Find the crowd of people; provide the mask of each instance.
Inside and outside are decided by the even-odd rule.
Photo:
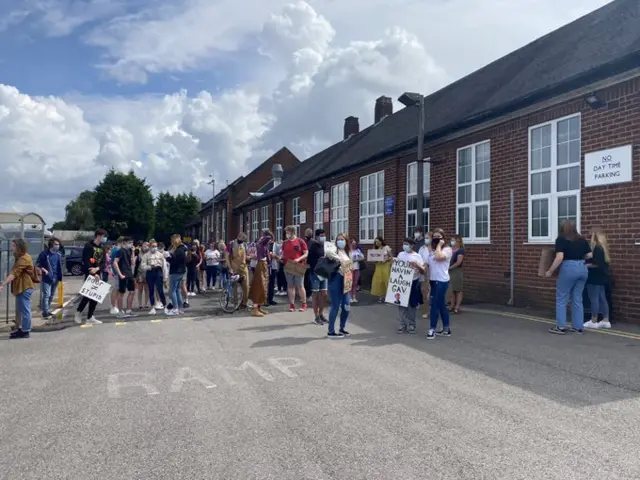
[[[362,250],[356,241],[341,233],[330,243],[323,229],[306,230],[304,238],[298,238],[296,226],[286,226],[284,240],[277,239],[269,229],[264,229],[256,243],[248,243],[244,231],[227,245],[223,242],[210,242],[206,248],[197,239],[186,245],[179,234],[172,235],[169,248],[153,239],[135,242],[130,237],[120,237],[111,246],[103,229],[96,230],[94,237],[83,249],[83,270],[86,277],[93,276],[111,284],[110,313],[121,320],[134,316],[134,304],[137,296],[137,308],[155,316],[159,310],[169,316],[181,315],[189,306],[189,297],[225,287],[231,274],[240,279],[241,293],[234,289],[239,308],[250,308],[252,317],[262,317],[268,313],[267,307],[277,304],[275,296],[287,296],[290,312],[308,310],[308,300],[312,301],[313,321],[318,325],[326,325],[328,338],[343,338],[350,335],[347,326],[351,305],[356,303],[361,271],[368,267]],[[451,335],[450,313],[459,313],[463,297],[464,243],[460,235],[453,235],[447,243],[444,230],[438,229],[425,233],[417,227],[412,238],[405,238],[397,258],[413,270],[413,277],[407,306],[398,306],[398,333],[415,334],[419,309],[424,306],[423,318],[430,319],[426,339]],[[593,231],[590,241],[578,233],[575,223],[566,220],[556,241],[554,261],[545,273],[546,278],[558,274],[556,285],[556,325],[549,330],[553,334],[582,333],[584,328],[611,328],[605,286],[609,281],[610,254],[604,231]],[[44,318],[51,317],[51,304],[63,275],[60,241],[53,237],[34,263],[22,238],[11,241],[15,261],[12,271],[0,285],[0,292],[9,284],[16,303],[16,328],[10,338],[29,338],[31,329],[31,297],[37,284],[41,284],[41,310]],[[371,291],[381,304],[385,302],[394,256],[390,248],[380,236],[373,245],[381,254],[374,266]],[[101,324],[95,316],[97,301],[83,296],[73,317],[77,323]],[[584,322],[583,291],[586,287],[591,306],[591,320]],[[571,302],[571,326],[567,328],[567,306]],[[296,293],[301,306],[296,307]]]

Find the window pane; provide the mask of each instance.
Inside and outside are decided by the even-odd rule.
[[[557,170],[557,191],[559,192],[575,190],[580,190],[579,166],[574,167],[563,168]]]
[[[413,165],[408,165],[407,170],[407,195],[411,195],[416,193],[417,185],[417,180],[416,176],[417,172],[417,164],[411,164]]]
[[[385,200],[381,199],[377,201],[377,214],[383,214],[384,212],[384,201]]]
[[[569,157],[568,159],[569,163],[580,163],[580,140],[572,140],[569,144]]]
[[[489,229],[488,206],[484,205],[476,207],[476,229],[475,234],[477,238],[488,238],[489,234],[488,229]]]
[[[569,143],[559,143],[557,149],[557,165],[565,165],[569,163]]]
[[[531,152],[531,170],[534,171],[542,168],[542,154],[541,150],[535,150]]]
[[[471,185],[467,185],[467,186],[458,187],[458,203],[461,204],[467,203],[471,203],[471,195],[472,191],[471,189]]]
[[[558,229],[560,230],[561,226],[565,221],[569,220],[573,222],[577,222],[577,196],[571,196],[567,197],[558,198]]]
[[[546,172],[538,173],[531,174],[531,194],[533,195],[546,194],[551,192],[551,171]]]
[[[368,184],[367,177],[363,177],[361,180],[361,189],[360,193],[361,197],[361,201],[367,201],[368,199],[368,192],[369,194],[368,188]]]
[[[378,198],[382,198],[384,195],[384,172],[379,172],[377,175],[377,194]]]
[[[470,211],[468,207],[458,209],[458,234],[467,239],[470,235]]]
[[[368,239],[373,239],[374,237],[374,218],[370,218],[372,217],[368,218]]]
[[[490,145],[487,143],[483,143],[483,144],[476,146],[476,157],[475,161],[476,163],[475,180],[486,180],[490,178]]]
[[[549,224],[548,199],[538,199],[532,201],[531,206],[532,211],[531,215],[532,229],[532,237],[547,237],[549,234],[548,222]]]
[[[458,152],[458,184],[470,183],[472,179],[471,175],[472,171],[472,166],[471,162],[472,158],[472,153],[471,148],[467,148]]]
[[[487,201],[491,200],[490,199],[490,182],[484,182],[476,184],[476,193],[475,202]]]

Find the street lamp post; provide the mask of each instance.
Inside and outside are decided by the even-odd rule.
[[[425,112],[425,100],[424,95],[413,92],[404,92],[398,99],[399,102],[408,107],[418,107],[419,111],[417,141],[417,202],[416,227],[425,228],[424,221],[424,155]]]

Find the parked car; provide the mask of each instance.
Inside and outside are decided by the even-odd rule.
[[[65,263],[67,271],[72,275],[77,276],[83,275],[82,266],[82,257],[83,247],[67,246],[65,249]]]

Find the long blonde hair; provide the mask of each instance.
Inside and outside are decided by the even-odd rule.
[[[610,256],[607,238],[603,230],[593,230],[592,237],[592,245],[601,247],[603,249],[606,263],[610,263]]]
[[[171,242],[172,246],[171,249],[172,251],[182,244],[181,234],[174,234],[171,238]]]

